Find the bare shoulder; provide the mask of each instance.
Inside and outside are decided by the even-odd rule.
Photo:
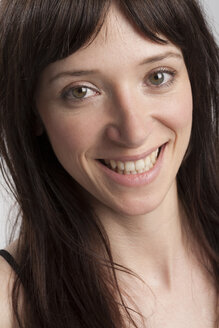
[[[0,323],[1,323],[0,327],[8,328],[12,328],[16,327],[16,325],[13,321],[12,301],[11,300],[12,291],[14,282],[16,278],[16,274],[11,267],[6,261],[3,257],[0,256]],[[5,249],[13,256],[16,245],[14,242]]]
[[[16,255],[17,245],[18,241],[16,240],[10,244],[5,248],[15,259],[16,261]]]

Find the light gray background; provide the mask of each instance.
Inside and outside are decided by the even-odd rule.
[[[16,208],[11,212],[10,216],[10,220],[8,219],[7,219],[9,212],[9,210],[12,205],[12,200],[10,196],[5,192],[3,187],[1,185],[3,182],[2,176],[0,174],[0,249],[5,247],[5,246],[8,242],[10,233],[14,218],[15,218],[16,214]],[[204,6],[208,19],[216,36],[218,42],[219,44],[219,0],[201,0]]]

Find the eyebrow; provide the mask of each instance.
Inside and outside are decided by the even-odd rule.
[[[78,76],[90,75],[95,74],[99,72],[98,70],[80,70],[76,71],[67,71],[61,72],[52,77],[49,81],[49,84],[53,82],[53,81],[63,77],[71,76],[80,77]],[[154,56],[149,57],[140,62],[140,66],[143,65],[160,61],[167,58],[172,57],[182,59],[182,55],[180,53],[172,52],[171,53],[170,51],[163,54],[161,54]]]
[[[78,76],[91,75],[99,72],[97,71],[99,70],[80,70],[78,71],[67,71],[61,72],[52,77],[49,81],[49,83],[52,83],[53,81],[63,77],[69,76],[73,76],[77,77]]]
[[[177,52],[173,52],[169,51],[163,54],[158,55],[149,57],[142,61],[140,64],[141,65],[157,62],[167,58],[172,57],[176,58],[181,59],[183,58],[181,54]]]

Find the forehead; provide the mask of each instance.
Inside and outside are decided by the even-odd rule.
[[[145,58],[163,54],[165,52],[174,52],[181,55],[181,50],[169,42],[165,45],[154,42],[149,39],[140,31],[134,25],[114,3],[109,8],[103,24],[97,36],[88,44],[66,58],[51,64],[46,68],[45,72],[47,76],[51,77],[63,70],[68,70],[69,68],[80,70],[100,70],[102,71],[115,68],[115,72],[120,65],[134,65],[141,62]]]

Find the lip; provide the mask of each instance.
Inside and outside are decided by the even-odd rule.
[[[164,146],[165,144],[161,145],[152,148],[146,152],[142,154],[131,156],[114,157],[106,158],[102,158],[100,159],[106,160],[123,161],[121,162],[132,161],[136,161],[140,159],[143,159],[159,148]]]
[[[165,143],[162,147],[158,158],[154,166],[149,170],[143,173],[135,174],[120,174],[110,169],[99,161],[98,160],[96,161],[99,167],[109,178],[118,184],[128,187],[133,187],[145,185],[152,183],[156,178],[159,174],[162,167],[163,159],[165,150],[168,143]],[[149,154],[151,153],[147,152],[145,157]],[[157,148],[153,149],[156,150]]]

